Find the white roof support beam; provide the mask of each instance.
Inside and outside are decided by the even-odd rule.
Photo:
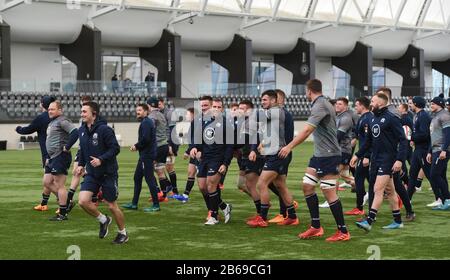
[[[276,0],[273,7],[271,15],[271,19],[272,21],[275,20],[276,17],[278,13],[281,2],[281,0]]]
[[[312,18],[314,15],[318,2],[318,0],[311,0],[310,4],[308,8],[307,15],[306,13],[306,18]]]
[[[302,35],[303,35],[314,32],[318,31],[322,29],[328,28],[329,27],[334,25],[331,23],[320,23],[322,24],[317,24],[304,30],[302,33]]]
[[[425,1],[421,9],[421,11],[417,20],[416,25],[417,26],[422,26],[429,9],[431,5],[432,0],[425,0]]]
[[[450,31],[450,15],[447,20],[447,28],[446,29]]]
[[[200,14],[199,12],[198,16],[204,16],[205,12],[208,2],[208,0],[201,0],[200,7]]]
[[[363,22],[371,22],[371,21],[373,17],[377,2],[377,0],[371,0]]]
[[[245,4],[244,5],[244,10],[247,14],[248,13],[250,12],[253,1],[254,0],[246,0]]]
[[[338,23],[340,22],[342,17],[343,11],[347,2],[347,0],[342,0],[337,12],[336,23],[340,24]]]
[[[431,31],[433,32],[429,32],[415,35],[415,36],[413,40],[413,42],[424,39],[438,35],[442,34],[444,32],[438,31]]]
[[[399,7],[395,17],[394,20],[394,25],[395,29],[397,27],[402,13],[405,7],[407,2],[406,0],[402,0],[402,1]]]
[[[12,0],[14,1],[5,2],[3,3],[5,4],[0,7],[0,12],[3,12],[10,9],[20,5],[23,4],[31,4],[32,2],[32,0]]]
[[[107,14],[116,11],[120,11],[124,9],[125,9],[125,0],[121,0],[119,4],[105,7],[98,9],[97,10],[97,5],[93,5],[92,8],[91,12],[90,12],[88,17],[88,21],[91,21],[96,18]]]
[[[242,12],[245,12],[245,7],[240,0],[235,0],[235,1],[239,7]]]
[[[188,12],[190,13],[185,13],[181,15],[177,16],[169,21],[168,25],[172,25],[186,20],[192,18],[193,18],[200,15],[200,12]]]
[[[240,28],[240,32],[251,27],[264,23],[268,22],[272,22],[275,21],[281,2],[281,0],[276,0],[272,9],[271,16],[269,17],[261,17],[251,21],[248,21],[248,17],[245,17],[242,24]],[[252,1],[248,1],[245,8],[249,10],[250,11]]]
[[[391,30],[391,28],[387,27],[380,27],[382,28],[377,28],[370,31],[366,32],[362,34],[361,34],[360,38],[363,39],[370,36],[381,33]]]
[[[240,30],[248,29],[248,28],[264,23],[269,21],[269,18],[260,18],[247,22],[242,25],[241,24]]]
[[[366,18],[365,17],[364,13],[362,12],[361,8],[356,0],[352,0],[361,18],[362,19]]]

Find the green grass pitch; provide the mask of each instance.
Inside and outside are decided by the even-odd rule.
[[[98,222],[83,212],[79,206],[75,207],[66,222],[48,222],[56,209],[55,196],[50,197],[50,212],[37,212],[31,209],[41,200],[41,183],[40,154],[38,150],[0,152],[0,219],[1,243],[0,259],[67,259],[71,254],[66,251],[69,245],[79,245],[81,259],[176,259],[180,260],[219,259],[267,260],[280,259],[308,260],[313,259],[369,259],[373,254],[371,245],[379,246],[381,259],[450,259],[450,244],[448,240],[450,229],[450,212],[436,212],[424,206],[434,200],[428,181],[424,181],[422,192],[415,195],[413,203],[417,216],[416,222],[405,223],[403,230],[387,231],[380,228],[391,222],[392,217],[386,201],[371,232],[366,233],[355,226],[355,217],[345,216],[352,238],[349,242],[330,244],[324,240],[337,229],[329,209],[320,209],[321,220],[325,230],[325,236],[315,240],[300,241],[296,235],[309,227],[309,215],[301,189],[301,180],[312,151],[312,143],[306,143],[295,150],[288,178],[288,185],[299,205],[298,213],[300,221],[300,226],[281,227],[273,224],[267,228],[249,228],[244,220],[255,213],[253,202],[236,188],[237,165],[234,159],[226,179],[222,198],[233,205],[232,217],[230,223],[209,227],[203,225],[207,213],[204,203],[195,185],[189,202],[185,204],[172,200],[162,204],[162,211],[158,213],[145,213],[141,210],[148,205],[149,192],[144,182],[138,211],[125,211],[126,227],[130,237],[129,242],[122,246],[110,244],[117,231],[114,222],[110,228],[110,234],[103,240],[98,239]],[[133,192],[133,175],[138,155],[123,147],[119,156],[119,204],[130,202]],[[179,190],[184,191],[187,162],[178,156],[176,164]],[[347,190],[339,193],[345,210],[353,209],[356,195]],[[272,194],[272,206],[269,213],[270,218],[278,213],[278,202]],[[109,213],[102,203],[99,209],[104,213]],[[66,186],[71,182],[69,176]],[[318,198],[323,202],[321,193]]]

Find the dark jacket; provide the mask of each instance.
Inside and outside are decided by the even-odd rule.
[[[370,125],[372,118],[373,120],[373,116],[372,112],[366,112],[360,117],[356,125],[355,134],[358,140],[359,145],[359,149],[360,149],[364,146],[368,136],[371,132],[370,129]],[[370,159],[371,155],[371,148],[369,148],[366,152],[363,157],[366,158]]]
[[[80,145],[79,162],[79,166],[85,166],[88,174],[96,178],[100,178],[106,175],[117,175],[118,169],[118,165],[116,156],[120,153],[120,147],[116,139],[114,131],[106,123],[104,119],[98,118],[90,129],[84,124],[80,127],[79,134]],[[94,167],[90,164],[91,156],[100,159],[102,163],[99,167]]]
[[[400,118],[389,112],[387,107],[384,107],[374,114],[370,124],[370,132],[364,145],[356,154],[359,158],[363,158],[370,146],[372,149],[371,158],[371,162],[377,164],[392,164],[398,160],[403,162],[406,160],[408,143],[403,130]]]
[[[17,127],[16,132],[23,135],[31,134],[37,132],[42,158],[43,166],[47,158],[49,158],[46,148],[47,129],[48,125],[51,121],[47,111],[40,114],[32,121],[30,125],[23,127]]]
[[[140,120],[140,124],[138,132],[138,141],[135,146],[139,152],[140,159],[148,159],[152,160],[156,159],[157,150],[156,133],[156,129],[153,121],[146,117],[142,120]]]
[[[414,125],[413,126],[411,139],[414,143],[415,147],[415,149],[421,149],[428,150],[431,141],[430,134],[430,128],[431,118],[429,114],[424,110],[421,110],[420,112],[416,114],[415,119]]]
[[[233,154],[233,150],[234,144],[226,144],[226,128],[227,120],[222,116],[218,117],[217,121],[213,118],[206,116],[205,115],[201,121],[197,120],[191,124],[191,135],[198,136],[191,140],[189,151],[195,147],[197,150],[202,152],[201,157],[201,161],[205,160],[214,162],[218,162],[227,166],[230,165]],[[197,135],[197,130],[202,132]],[[195,139],[201,137],[201,139]]]

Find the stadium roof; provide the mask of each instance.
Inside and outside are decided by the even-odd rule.
[[[29,14],[27,20],[19,18],[21,11],[29,10],[38,21],[37,25],[58,28],[55,24],[44,23],[53,19],[60,19],[61,28],[69,22],[77,23],[78,33],[80,24],[88,24],[98,27],[104,35],[102,39],[104,43],[111,45],[121,45],[140,46],[151,45],[157,43],[156,32],[160,35],[163,28],[168,28],[182,35],[184,48],[217,50],[225,48],[232,39],[232,34],[239,33],[252,39],[256,50],[262,52],[287,52],[295,45],[297,38],[302,37],[315,42],[319,55],[342,55],[349,52],[356,41],[361,41],[374,47],[374,57],[399,57],[411,43],[424,48],[426,57],[443,60],[450,57],[450,51],[444,51],[450,44],[450,1],[446,0],[86,0],[41,0],[28,5],[32,0],[6,0],[4,5],[0,7],[1,16],[11,25],[13,41],[29,41],[25,35],[33,37],[36,33]],[[61,4],[66,11],[52,11],[50,16],[39,18],[38,3],[43,9],[55,9],[55,4]],[[77,32],[69,36],[71,28],[67,27],[68,34],[56,38],[52,41],[67,42],[76,38]],[[112,26],[128,40],[122,43],[109,30]],[[139,21],[147,29],[138,29]],[[269,37],[275,41],[263,45]],[[214,38],[219,35],[227,40]],[[329,42],[321,42],[325,37]],[[78,11],[77,18],[72,15]],[[193,22],[197,23],[193,26],[188,24]],[[130,34],[122,34],[125,30]],[[141,34],[142,39],[137,38]]]

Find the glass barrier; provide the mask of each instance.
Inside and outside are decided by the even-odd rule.
[[[154,95],[165,96],[167,93],[167,83],[162,81],[158,82],[137,82],[130,80],[104,81],[95,81],[87,80],[55,82],[56,81],[43,81],[35,79],[36,80],[0,80],[0,87],[1,89],[10,87],[11,91],[16,92],[61,92],[65,93],[82,92],[92,92],[115,93],[146,93]]]

